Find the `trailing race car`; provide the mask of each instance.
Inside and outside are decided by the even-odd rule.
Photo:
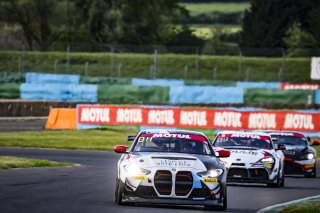
[[[307,177],[316,177],[316,162],[317,154],[316,150],[309,145],[307,137],[303,134],[298,132],[280,131],[266,131],[271,137],[274,142],[278,144],[285,145],[286,149],[283,152],[285,156],[285,174],[303,174]]]
[[[138,135],[133,137],[129,136],[127,140],[134,139],[133,143],[130,148],[123,146],[115,146],[114,150],[119,153],[123,153],[118,163],[118,173],[116,182],[115,201],[120,205],[126,203],[144,203],[167,204],[192,205],[202,205],[209,209],[220,210],[225,210],[227,206],[226,173],[226,169],[224,165],[215,154],[209,140],[201,133],[191,131],[173,130],[175,131],[163,130],[141,130]],[[230,152],[226,150],[216,152],[219,157],[226,157],[230,156]]]
[[[229,158],[224,159],[228,168],[227,182],[250,183],[266,183],[268,187],[284,187],[284,155],[280,149],[284,147],[277,147],[273,144],[269,135],[265,133],[253,132],[227,131],[219,132],[213,142],[213,146],[223,148],[231,151],[231,154]]]

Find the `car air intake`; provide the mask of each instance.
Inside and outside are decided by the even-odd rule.
[[[172,175],[170,171],[164,170],[160,170],[156,172],[154,178],[154,184],[156,189],[160,195],[170,195],[172,190]]]
[[[193,184],[193,177],[191,172],[187,171],[179,171],[176,175],[175,192],[176,195],[179,196],[184,196],[188,195],[192,188]]]

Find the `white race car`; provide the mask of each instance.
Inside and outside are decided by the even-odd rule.
[[[115,152],[123,153],[118,163],[118,173],[116,182],[115,201],[120,205],[124,203],[144,203],[167,204],[194,205],[202,205],[209,209],[224,210],[227,208],[226,171],[225,165],[219,160],[220,157],[230,157],[230,152],[226,150],[215,153],[208,139],[201,133],[191,131],[175,130],[171,131],[167,130],[145,130],[139,132],[138,136],[127,137],[134,140],[132,147],[120,146],[115,146]],[[215,156],[219,154],[219,158]]]
[[[268,187],[284,187],[284,155],[282,151],[284,147],[280,145],[273,144],[273,143],[269,135],[265,133],[253,132],[229,131],[224,131],[219,133],[213,142],[213,146],[226,149],[231,151],[230,157],[225,159],[224,160],[228,168],[227,182],[252,183],[266,183]]]

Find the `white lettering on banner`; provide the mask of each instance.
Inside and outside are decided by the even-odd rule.
[[[250,129],[265,129],[276,128],[276,116],[275,114],[261,113],[250,113],[249,118],[249,125],[248,125]]]
[[[314,85],[302,84],[301,85],[297,84],[285,84],[284,87],[285,90],[293,89],[293,90],[297,89],[306,90],[315,90],[319,89],[319,86],[318,85]]]
[[[148,114],[148,123],[151,124],[162,124],[173,125],[175,123],[174,116],[174,111],[172,110],[150,110]]]
[[[231,138],[232,137],[243,137],[248,138],[261,139],[259,135],[249,134],[232,134]]]
[[[117,112],[117,116],[116,121],[120,123],[141,123],[142,121],[142,110],[140,109],[118,109]]]
[[[163,134],[159,133],[161,134],[155,134],[151,137],[158,138],[182,138],[191,139],[190,135],[178,134]]]
[[[284,128],[291,129],[314,129],[314,127],[312,115],[298,114],[286,114]]]
[[[109,122],[110,120],[110,109],[108,108],[82,108],[80,122],[98,122],[96,123],[103,122]]]
[[[181,111],[180,118],[180,124],[185,125],[192,125],[201,126],[205,126],[207,125],[207,121],[206,112],[204,111]]]
[[[242,127],[241,118],[241,113],[233,112],[215,112],[214,121],[214,126],[223,127],[231,127],[235,128],[240,127],[240,128]]]

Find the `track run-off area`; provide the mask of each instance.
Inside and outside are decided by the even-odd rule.
[[[12,148],[0,147],[0,155],[4,155],[46,159],[54,161],[65,161],[81,165],[71,167],[37,168],[0,170],[0,197],[1,213],[22,212],[28,213],[47,212],[64,212],[68,213],[93,212],[97,213],[101,212],[124,213],[164,212],[168,213],[175,212],[201,212],[205,211],[201,207],[193,206],[140,205],[138,206],[118,206],[114,201],[114,195],[117,161],[121,155],[108,151],[84,151],[68,150],[46,149],[30,149]],[[286,177],[285,181],[286,183],[284,188],[267,188],[263,185],[228,185],[228,208],[226,212],[255,212],[265,207],[311,196],[319,195],[320,189],[320,174],[318,173],[316,178],[292,177]]]

